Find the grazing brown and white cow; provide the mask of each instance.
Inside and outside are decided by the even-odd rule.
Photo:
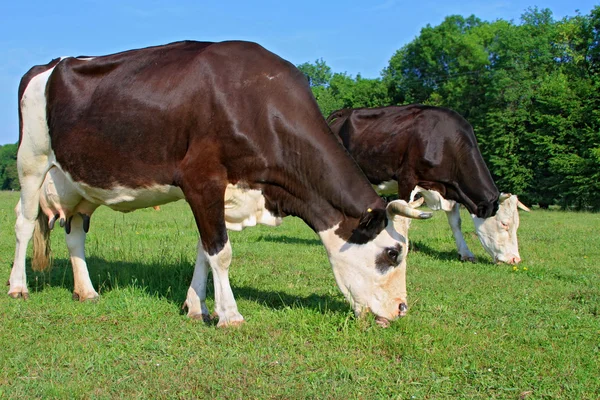
[[[48,231],[58,221],[65,227],[75,278],[75,295],[81,299],[97,297],[88,275],[84,257],[84,241],[92,213],[100,204],[124,212],[183,199],[189,203],[200,233],[197,260],[185,303],[190,317],[207,317],[209,313],[205,303],[208,270],[212,269],[215,291],[215,309],[221,326],[242,323],[229,282],[228,271],[232,255],[226,227],[237,229],[260,222],[274,225],[285,215],[299,216],[319,235],[327,251],[337,283],[357,315],[372,311],[383,326],[407,311],[407,296],[405,283],[408,218],[430,218],[401,200],[385,205],[322,118],[305,78],[293,65],[253,43],[236,41],[215,43],[185,41],[98,57],[56,59],[46,65],[33,67],[23,78],[19,88],[20,141],[17,164],[22,191],[17,210],[15,259],[9,282],[11,297],[28,297],[24,254],[35,229],[41,240],[34,240],[34,263],[45,259],[44,246]]]
[[[432,210],[445,210],[447,215],[461,260],[475,261],[475,257],[468,247],[461,231],[460,204],[464,205],[472,215],[476,232],[483,246],[496,262],[517,263],[521,260],[518,249],[517,230],[519,223],[517,207],[530,211],[518,201],[517,196],[500,194],[482,157],[471,125],[457,113],[445,108],[415,104],[411,105],[370,108],[344,109],[333,112],[327,120],[333,132],[338,136],[370,180],[382,194],[397,193],[400,199],[410,200],[419,192]]]

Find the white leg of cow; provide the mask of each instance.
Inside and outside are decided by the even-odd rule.
[[[16,221],[15,226],[16,242],[15,257],[9,280],[9,295],[14,298],[20,298],[18,297],[28,298],[29,295],[26,282],[25,260],[26,256],[27,246],[33,234],[34,224],[26,220],[22,212],[21,202],[19,199],[16,209]]]
[[[47,123],[45,89],[47,81],[53,69],[52,68],[32,78],[26,87],[20,100],[20,109],[22,118],[21,137],[17,158],[17,167],[21,189],[21,195],[20,206],[17,211],[17,218],[15,226],[16,240],[15,258],[9,281],[10,288],[8,294],[12,297],[28,297],[25,268],[26,251],[33,234],[37,216],[39,211],[40,191],[46,174],[50,166],[50,159],[51,149]]]
[[[476,258],[472,252],[469,249],[464,239],[461,228],[460,208],[460,204],[456,202],[450,211],[446,211],[447,218],[452,231],[460,258],[463,261],[468,261],[475,262]]]
[[[222,250],[218,253],[211,256],[205,253],[205,255],[212,270],[213,275],[215,299],[215,311],[218,315],[219,319],[218,326],[232,326],[241,324],[244,320],[242,316],[238,311],[236,302],[230,285],[228,273],[232,257],[232,247],[228,239]]]
[[[71,221],[71,230],[69,234],[66,234],[66,243],[69,251],[71,263],[73,268],[74,284],[73,299],[82,301],[89,300],[94,300],[98,298],[98,294],[95,290],[92,284],[85,259],[85,242],[86,234],[83,228],[83,219],[79,214],[75,214]]]
[[[28,245],[32,237],[39,209],[39,204],[40,188],[42,184],[45,173],[45,166],[43,163],[39,173],[20,179],[21,183],[21,199],[15,210],[17,215],[15,226],[16,242],[15,257],[9,280],[9,289],[8,294],[14,298],[29,298],[29,293],[27,287],[25,266],[26,254]]]
[[[198,246],[197,257],[193,276],[191,284],[188,290],[186,300],[183,306],[188,308],[188,317],[196,319],[202,319],[207,322],[210,318],[208,309],[206,305],[206,295],[208,272],[208,262],[200,240]]]

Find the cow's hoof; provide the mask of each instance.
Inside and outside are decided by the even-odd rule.
[[[477,261],[475,256],[460,256],[460,260],[464,262],[469,262],[476,263],[476,261]]]
[[[14,299],[18,299],[20,298],[24,300],[28,300],[29,298],[29,293],[26,291],[16,291],[14,292],[9,292],[8,295]]]
[[[80,295],[76,292],[73,292],[72,297],[73,301],[88,302],[93,302],[98,300],[99,296],[98,294],[94,292],[85,294],[86,295]]]
[[[191,319],[198,320],[202,320],[203,322],[208,323],[212,322],[212,319],[210,315],[201,313],[194,313],[186,315]]]
[[[243,319],[242,320],[228,321],[222,321],[220,319],[216,327],[221,328],[238,327],[244,324],[245,322]]]
[[[228,327],[237,327],[241,325],[245,322],[243,316],[238,312],[234,312],[226,313],[223,317],[219,317],[215,311],[212,316],[213,320],[218,318],[219,322],[217,323],[217,327],[221,328]]]

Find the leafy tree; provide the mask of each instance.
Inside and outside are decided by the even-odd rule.
[[[311,87],[327,87],[332,76],[331,68],[327,65],[323,59],[316,59],[314,64],[306,62],[297,66],[299,70],[303,72],[307,77],[308,80]]]
[[[386,88],[381,79],[363,79],[360,74],[355,78],[345,73],[331,73],[331,69],[322,59],[316,60],[314,64],[308,63],[300,64],[298,67],[308,78],[314,95],[324,116],[328,116],[332,112],[340,108],[373,107],[387,105],[389,101]]]
[[[16,144],[8,144],[0,147],[0,190],[18,190],[20,189],[16,164],[16,160],[18,145]]]

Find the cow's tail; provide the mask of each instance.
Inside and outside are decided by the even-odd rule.
[[[330,125],[332,121],[338,118],[345,116],[348,111],[348,109],[339,109],[341,110],[337,110],[331,113],[326,120],[327,124]]]
[[[34,227],[33,240],[33,248],[32,269],[36,271],[43,271],[49,268],[52,264],[52,260],[50,242],[50,234],[51,232],[48,223],[48,217],[40,210]]]

